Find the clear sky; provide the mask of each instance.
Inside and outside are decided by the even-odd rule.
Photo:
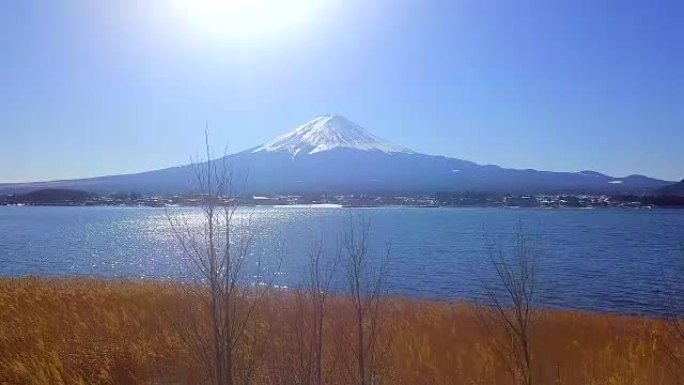
[[[684,178],[684,1],[576,0],[531,1],[299,0],[286,10],[278,0],[262,0],[259,10],[212,9],[211,0],[196,9],[192,0],[102,1],[80,0],[10,0],[0,2],[0,182],[44,180],[136,172],[184,164],[201,149],[205,119],[209,121],[212,142],[235,152],[254,146],[324,113],[340,113],[383,138],[416,151],[444,155],[507,167],[565,171],[591,169],[617,176],[638,173],[673,180]]]

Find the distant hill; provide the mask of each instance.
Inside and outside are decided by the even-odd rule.
[[[11,198],[11,202],[33,204],[58,204],[71,203],[78,204],[83,203],[92,198],[95,197],[95,194],[88,192],[76,190],[50,188],[33,191],[25,194],[17,195]]]
[[[684,179],[678,183],[673,184],[663,187],[657,191],[659,192],[657,193],[664,195],[680,195],[684,196]]]
[[[338,115],[323,115],[272,140],[247,150],[216,160],[230,166],[234,180],[247,187],[247,193],[257,194],[318,193],[434,193],[440,191],[470,191],[504,193],[552,193],[641,194],[650,193],[672,183],[640,175],[613,177],[593,171],[567,172],[510,169],[492,165],[481,165],[470,161],[442,156],[423,154],[384,141],[350,120]],[[194,174],[191,165],[148,172],[74,180],[0,185],[0,192],[25,192],[44,188],[73,189],[107,194],[119,192],[136,191],[146,194],[163,194],[191,192],[194,186]]]

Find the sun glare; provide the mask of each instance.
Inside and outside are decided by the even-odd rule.
[[[276,35],[292,29],[310,19],[323,0],[175,0],[176,10],[182,14],[194,28],[203,33],[215,37],[234,39],[247,39],[258,38]]]

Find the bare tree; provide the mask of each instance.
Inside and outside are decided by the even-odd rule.
[[[531,346],[532,327],[538,315],[535,306],[536,261],[538,249],[524,233],[522,226],[516,229],[514,249],[511,256],[506,255],[501,246],[491,241],[487,246],[487,252],[489,260],[495,271],[495,282],[484,282],[485,305],[478,307],[477,313],[483,326],[492,338],[492,348],[502,361],[508,368],[516,381],[522,384],[529,385],[533,384],[532,371],[533,356]]]
[[[322,261],[323,249],[323,245],[319,244],[309,255],[309,262],[307,278],[307,288],[312,307],[313,343],[313,367],[312,369],[313,385],[322,385],[323,377],[323,334],[324,322],[326,314],[326,303],[331,283],[339,261],[339,247],[333,260]]]
[[[296,384],[309,385],[323,385],[324,381],[323,365],[324,345],[324,330],[328,296],[330,288],[340,257],[339,246],[333,258],[327,255],[322,240],[310,249],[306,269],[306,280],[303,288],[297,291],[298,315],[296,322],[295,329],[298,339],[298,355],[299,359],[297,371],[292,381]]]
[[[183,306],[184,319],[178,326],[179,335],[194,354],[194,359],[205,368],[209,383],[220,385],[250,384],[266,340],[256,341],[258,325],[254,320],[257,309],[271,286],[272,281],[251,285],[244,281],[245,266],[254,240],[250,217],[241,218],[242,223],[236,224],[238,204],[234,194],[232,175],[224,161],[215,161],[205,130],[206,161],[193,163],[200,200],[199,220],[194,216],[166,214],[174,236],[182,248],[190,279],[183,287],[186,291]],[[261,262],[259,258],[256,262],[257,277],[263,277]]]
[[[380,257],[374,267],[369,263],[370,253],[370,222],[362,217],[357,225],[351,212],[348,231],[345,236],[344,243],[345,256],[344,263],[349,293],[353,306],[355,321],[355,340],[351,345],[354,352],[356,364],[356,380],[359,385],[374,385],[381,382],[381,371],[380,360],[387,349],[383,350],[379,340],[381,309],[383,305],[385,296],[385,284],[387,264],[390,255],[391,245]]]

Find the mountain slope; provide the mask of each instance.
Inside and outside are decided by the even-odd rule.
[[[663,187],[658,190],[658,193],[664,195],[680,195],[684,196],[684,178],[683,180],[677,183],[668,185]]]
[[[592,171],[574,173],[508,169],[489,165],[485,166],[464,160],[418,153],[382,140],[351,121],[339,115],[323,115],[276,138],[263,144],[215,161],[229,165],[235,181],[243,181],[249,193],[294,193],[317,192],[340,193],[372,192],[385,193],[434,193],[438,191],[481,191],[519,193],[552,193],[556,192],[593,193],[636,193],[649,192],[672,183],[638,175],[616,178]],[[75,180],[6,185],[0,185],[0,191],[9,192],[27,191],[45,188],[69,188],[102,193],[135,191],[149,194],[193,191],[194,174],[191,165],[148,172]]]

